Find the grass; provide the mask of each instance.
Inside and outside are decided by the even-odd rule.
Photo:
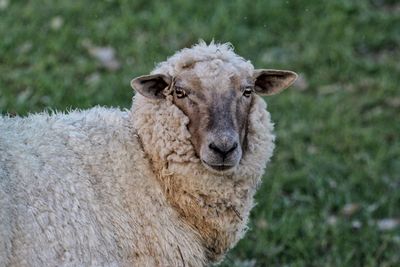
[[[381,230],[377,222],[387,218],[400,219],[400,6],[396,0],[332,1],[302,0],[238,1],[129,1],[125,0],[91,1],[49,1],[0,0],[0,113],[25,114],[47,109],[87,108],[97,104],[111,106],[130,107],[132,93],[129,82],[133,77],[148,73],[154,66],[178,49],[193,44],[200,38],[233,43],[238,53],[249,59],[258,67],[292,69],[302,74],[302,83],[279,95],[266,99],[276,124],[277,149],[257,196],[258,204],[253,211],[248,234],[228,256],[222,266],[400,266],[400,228]],[[107,70],[88,53],[88,44],[101,47],[109,46],[114,48],[121,67],[114,71]]]

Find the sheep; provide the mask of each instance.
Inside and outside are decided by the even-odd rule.
[[[24,117],[0,116],[0,266],[205,266],[220,262],[224,256],[245,234],[250,211],[254,204],[253,198],[274,148],[273,125],[261,95],[275,94],[291,85],[297,77],[295,72],[278,70],[256,70],[250,62],[237,55],[230,44],[206,43],[202,41],[192,47],[183,49],[155,67],[151,74],[132,79],[131,85],[136,91],[131,110],[97,107],[87,110],[75,110],[66,114],[57,112],[34,114]]]

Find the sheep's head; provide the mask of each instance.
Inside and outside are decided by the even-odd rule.
[[[255,70],[249,62],[242,60],[246,64],[251,66],[244,69],[236,64],[219,58],[208,60],[191,62],[181,65],[178,72],[172,74],[160,73],[143,76],[133,79],[131,84],[141,95],[155,99],[164,99],[170,95],[174,103],[189,119],[188,129],[191,135],[191,141],[196,153],[204,165],[212,171],[221,172],[232,169],[237,166],[246,150],[247,127],[249,114],[255,94],[264,96],[278,93],[292,84],[298,75],[290,71],[261,69]]]

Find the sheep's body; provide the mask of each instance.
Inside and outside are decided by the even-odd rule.
[[[0,266],[75,266],[79,265],[102,266],[202,266],[218,261],[244,234],[255,191],[273,150],[272,124],[264,102],[260,97],[254,96],[249,120],[246,151],[235,172],[228,175],[216,174],[208,171],[199,161],[190,142],[190,135],[187,129],[188,119],[172,102],[170,98],[163,100],[152,100],[137,94],[130,111],[100,108],[66,114],[45,114],[31,115],[26,118],[0,118]],[[215,55],[215,48],[223,56],[233,57],[230,47],[213,45],[209,47]],[[242,61],[248,68],[252,68],[251,63]],[[165,64],[155,71],[162,72]]]
[[[178,219],[176,212],[168,205],[153,174],[130,123],[129,112],[99,108],[81,112],[73,112],[67,115],[61,114],[50,116],[46,114],[34,115],[27,118],[0,118],[0,266],[121,266],[134,264],[136,266],[182,266],[182,257],[192,265],[200,265],[205,259],[196,233]]]

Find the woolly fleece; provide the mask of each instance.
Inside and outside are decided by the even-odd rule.
[[[250,210],[253,206],[253,197],[274,147],[273,127],[264,100],[254,95],[249,121],[246,149],[238,167],[233,171],[222,174],[212,173],[203,166],[195,155],[187,128],[189,120],[173,103],[170,96],[163,100],[151,100],[138,94],[134,97],[131,111],[97,107],[84,111],[74,111],[69,113],[37,114],[22,118],[0,117],[0,266],[204,266],[221,260],[225,254],[244,235]],[[184,49],[156,67],[153,72],[175,76],[183,66],[197,62],[218,59],[234,71],[251,73],[254,69],[251,64],[235,54],[229,45],[209,44],[201,43],[189,49]]]

